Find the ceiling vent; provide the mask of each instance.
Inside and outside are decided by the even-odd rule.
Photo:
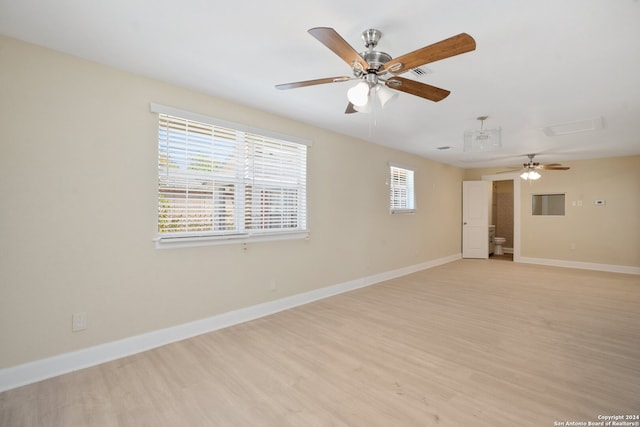
[[[410,70],[412,74],[419,78],[432,73],[432,71],[431,70],[427,68],[415,67]]]
[[[541,128],[546,136],[558,136],[578,133],[595,131],[603,128],[604,126],[602,117],[595,118],[568,122],[549,126]]]

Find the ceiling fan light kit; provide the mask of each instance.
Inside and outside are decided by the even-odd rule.
[[[347,91],[347,96],[349,100],[354,106],[358,107],[366,105],[368,101],[370,88],[368,83],[364,81],[361,81]]]
[[[384,86],[381,85],[376,87],[376,92],[377,98],[383,107],[389,102],[395,100],[400,95]]]
[[[379,85],[371,87],[365,82],[360,82],[348,91],[347,96],[354,109],[358,112],[369,113],[376,107],[384,108],[386,104],[398,97],[398,94],[392,91],[385,86]]]
[[[535,162],[534,159],[536,155],[534,154],[528,154],[527,156],[529,160],[527,163],[523,163],[523,168],[516,170],[511,170],[499,172],[497,173],[501,173],[522,172],[520,176],[523,180],[536,180],[541,178],[541,174],[536,171],[541,170],[569,170],[570,167],[562,165],[558,163],[540,164],[539,162]]]
[[[276,85],[277,89],[283,90],[321,84],[341,82],[349,80],[360,80],[357,84],[347,91],[348,105],[345,111],[346,114],[357,112],[370,112],[377,106],[383,107],[399,95],[395,91],[403,92],[436,102],[440,101],[449,95],[449,91],[399,76],[400,74],[414,70],[423,65],[474,50],[476,46],[474,39],[465,32],[393,59],[389,54],[374,50],[383,34],[378,29],[367,29],[361,34],[367,51],[359,53],[340,36],[334,29],[326,27],[316,27],[307,31],[314,37],[346,62],[352,70],[353,77],[342,76],[303,81]],[[387,78],[387,73],[392,75]]]
[[[523,172],[519,177],[525,180],[536,180],[540,178],[541,176],[538,172],[534,171],[526,171],[528,172]]]
[[[476,118],[481,122],[480,130],[464,131],[464,152],[481,152],[494,151],[498,150],[502,147],[501,142],[501,128],[488,129],[484,129],[484,122],[489,116],[480,116]]]

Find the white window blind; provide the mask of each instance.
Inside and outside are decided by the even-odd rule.
[[[213,124],[196,121],[161,113],[159,117],[158,144],[158,232],[161,239],[168,238],[247,235],[303,231],[307,229],[306,192],[306,145]]]
[[[414,180],[414,171],[412,170],[396,166],[390,165],[390,186],[390,209],[391,213],[409,213],[415,211]]]

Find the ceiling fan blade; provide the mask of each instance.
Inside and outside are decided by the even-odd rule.
[[[523,170],[521,167],[520,169],[516,169],[503,171],[497,172],[498,174],[509,173],[513,173],[523,171]]]
[[[569,170],[570,168],[570,167],[558,165],[558,166],[547,165],[543,165],[542,168],[542,169],[547,170]]]
[[[345,114],[350,114],[359,112],[354,108],[354,106],[350,101],[345,111]]]
[[[334,29],[326,27],[317,27],[307,30],[310,34],[340,57],[352,68],[356,67],[360,68],[364,71],[370,67],[361,55],[338,34]]]
[[[297,88],[315,85],[321,84],[341,82],[350,80],[354,79],[352,77],[342,76],[326,78],[319,79],[296,82],[289,83],[276,85],[276,88],[281,90]]]
[[[398,57],[391,60],[384,64],[382,71],[388,71],[393,74],[398,74],[408,71],[413,68],[474,50],[476,46],[475,40],[469,35],[465,33],[462,33],[457,35]]]
[[[408,79],[396,76],[386,80],[385,84],[390,88],[414,95],[436,102],[440,101],[445,98],[450,94],[450,91]]]

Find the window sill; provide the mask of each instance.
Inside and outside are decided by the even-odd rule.
[[[154,239],[156,247],[156,249],[167,249],[188,247],[209,246],[233,244],[241,244],[270,241],[293,240],[309,239],[311,233],[307,230],[305,231],[282,232],[276,233],[269,233],[250,235],[252,234],[234,234],[226,235],[204,236],[173,237],[159,236]]]

